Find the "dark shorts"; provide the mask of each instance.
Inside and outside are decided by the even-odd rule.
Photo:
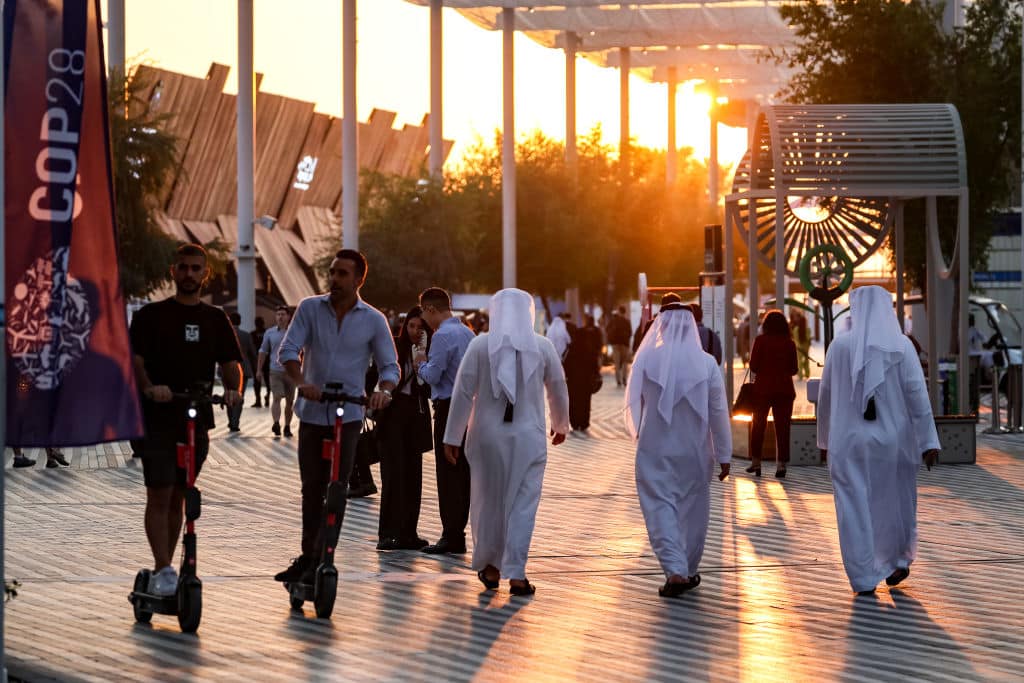
[[[140,447],[139,451],[143,464],[144,480],[146,487],[161,487],[173,485],[185,486],[185,470],[177,466],[177,440],[172,437],[156,435],[137,442]],[[207,433],[197,430],[196,439],[196,477],[201,470],[209,451],[209,441]]]

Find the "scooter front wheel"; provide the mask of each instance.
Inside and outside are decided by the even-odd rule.
[[[336,568],[332,566],[321,566],[316,573],[314,595],[314,605],[317,618],[329,618],[332,614],[336,598],[338,577]]]
[[[177,596],[178,602],[178,619],[181,630],[185,633],[194,633],[198,628],[201,620],[202,610],[202,585],[199,579],[193,579],[179,583]]]
[[[138,572],[134,580],[132,602],[135,621],[139,623],[149,623],[153,615],[152,611],[145,609],[141,595],[147,592],[149,586],[151,573],[148,569],[143,569]]]

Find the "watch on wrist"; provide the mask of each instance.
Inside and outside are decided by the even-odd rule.
[[[392,394],[391,390],[382,388],[380,391],[384,394],[390,399],[392,398]]]

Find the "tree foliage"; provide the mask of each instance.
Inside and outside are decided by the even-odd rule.
[[[897,0],[836,0],[786,4],[779,11],[795,30],[795,46],[774,56],[798,71],[783,93],[792,102],[842,104],[951,102],[958,108],[964,132],[970,192],[971,266],[983,265],[991,230],[991,216],[994,210],[1005,208],[1010,198],[1016,151],[1020,149],[1021,1],[981,0],[967,4],[965,26],[946,33],[943,29],[941,3]],[[924,202],[908,205],[906,271],[910,281],[923,286],[925,276]],[[950,255],[955,235],[955,209],[951,202],[940,203],[941,237],[945,253]]]
[[[677,184],[666,189],[664,152],[634,146],[631,151],[632,171],[628,178],[622,177],[613,148],[601,142],[600,128],[579,139],[577,172],[566,166],[563,143],[536,131],[517,141],[517,279],[519,286],[541,296],[561,298],[569,287],[579,287],[582,300],[604,304],[636,296],[636,273],[645,271],[652,283],[695,285],[703,262],[703,225],[714,220],[705,195],[707,168],[686,152],[682,156]],[[360,232],[361,248],[370,260],[370,272],[363,295],[378,305],[399,308],[410,306],[421,289],[435,284],[457,292],[493,292],[502,285],[502,211],[501,136],[498,132],[490,144],[480,140],[468,150],[458,170],[446,176],[443,183],[371,174],[362,177]]]

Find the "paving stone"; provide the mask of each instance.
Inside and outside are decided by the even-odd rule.
[[[920,551],[911,576],[901,589],[880,589],[872,599],[852,595],[840,562],[830,484],[826,467],[795,467],[782,482],[767,465],[760,480],[739,472],[723,483],[713,482],[711,519],[700,588],[673,602],[657,597],[664,578],[648,545],[632,474],[635,451],[622,426],[622,390],[607,382],[594,398],[593,427],[550,452],[528,571],[539,590],[532,599],[511,598],[506,589],[484,594],[465,556],[433,557],[411,552],[375,552],[379,496],[350,501],[339,548],[340,596],[332,619],[316,620],[311,607],[290,611],[286,592],[269,578],[297,553],[300,526],[296,441],[269,437],[269,410],[245,407],[241,434],[229,434],[224,421],[212,432],[211,455],[200,481],[205,505],[197,525],[199,573],[204,583],[203,623],[196,635],[180,634],[175,618],[156,615],[150,625],[135,624],[126,598],[136,571],[151,561],[141,526],[144,497],[141,466],[125,443],[91,449],[70,449],[72,468],[45,470],[45,454],[34,469],[6,471],[6,575],[21,581],[20,595],[6,606],[6,657],[11,674],[33,681],[193,680],[198,681],[390,680],[771,681],[1019,680],[1024,667],[1024,603],[1019,590],[1024,574],[1024,436],[981,437],[977,465],[942,465],[919,476]],[[433,540],[440,534],[432,454],[425,454],[420,535]]]

